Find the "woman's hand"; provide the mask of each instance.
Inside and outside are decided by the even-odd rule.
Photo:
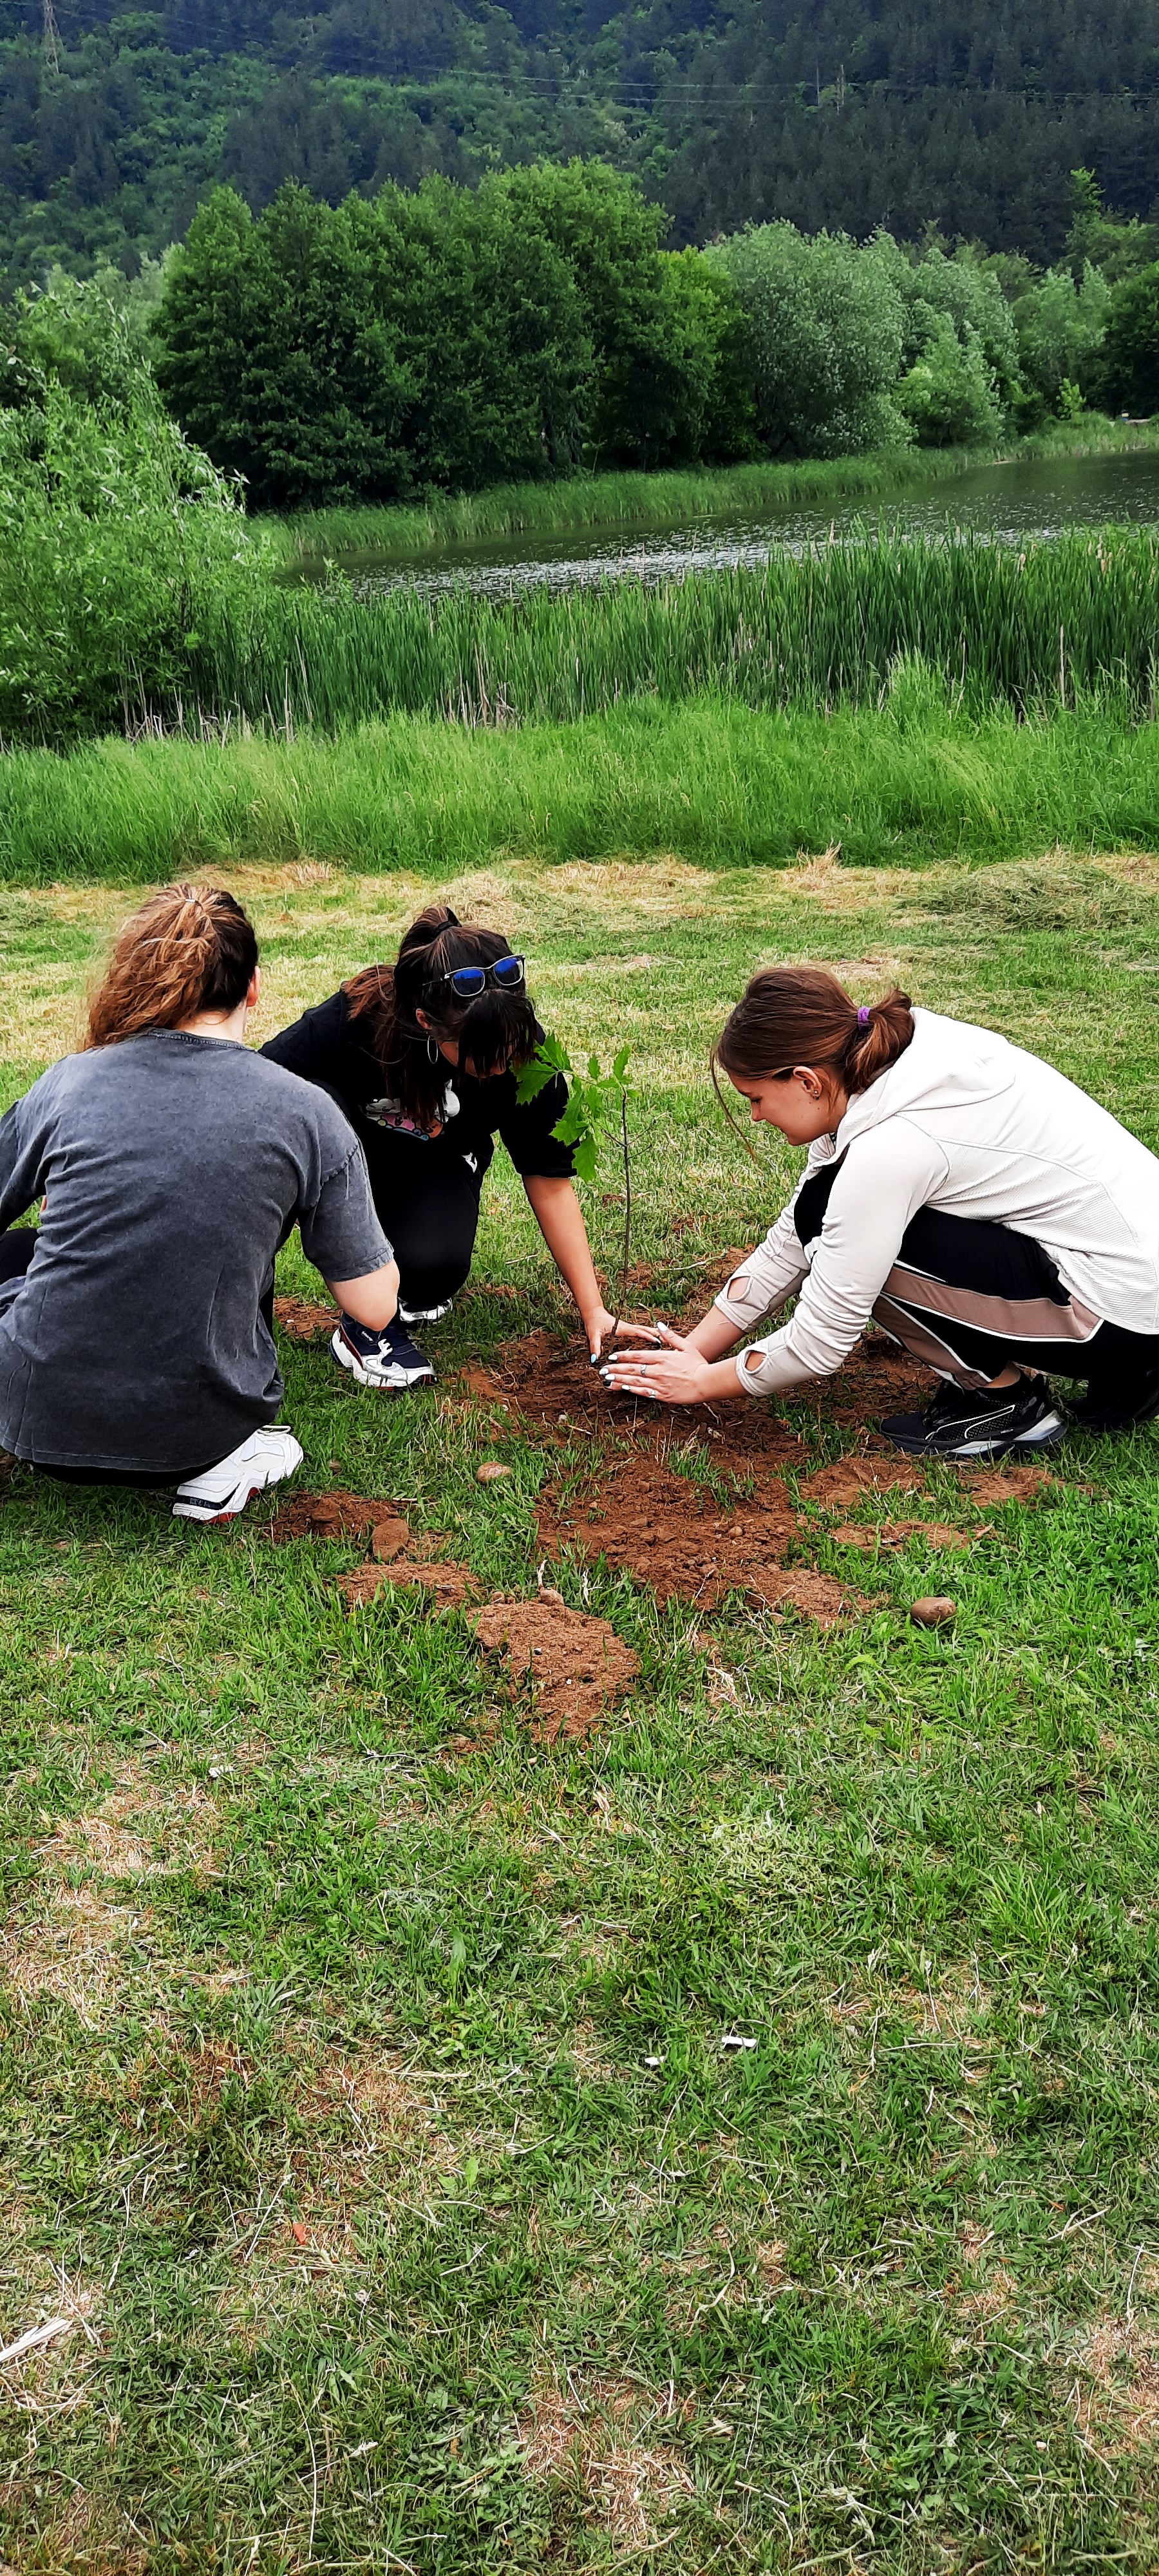
[[[623,1321],[613,1315],[601,1304],[583,1318],[593,1365],[600,1359],[605,1341],[615,1336],[631,1337],[655,1347],[658,1341],[660,1328]]]
[[[652,1353],[634,1352],[614,1353],[600,1372],[611,1389],[676,1405],[697,1404],[724,1393],[738,1393],[735,1372],[730,1362],[723,1368],[707,1359],[690,1338],[680,1335],[665,1325],[655,1327],[655,1338],[666,1346]]]

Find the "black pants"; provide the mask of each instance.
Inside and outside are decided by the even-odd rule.
[[[445,1303],[461,1288],[470,1272],[479,1217],[480,1178],[462,1158],[444,1160],[402,1190],[381,1188],[372,1167],[371,1176],[377,1214],[393,1247],[400,1274],[400,1299],[406,1307],[420,1309]]]
[[[919,1211],[905,1231],[896,1262],[873,1309],[874,1319],[899,1343],[942,1374],[966,1386],[986,1385],[1012,1363],[1088,1383],[1093,1397],[1107,1403],[1132,1397],[1144,1376],[1159,1367],[1159,1335],[1141,1335],[1100,1319],[1066,1291],[1053,1262],[1037,1241],[996,1223],[967,1220],[928,1207]],[[839,1165],[813,1176],[800,1191],[793,1218],[803,1246],[818,1236]]]

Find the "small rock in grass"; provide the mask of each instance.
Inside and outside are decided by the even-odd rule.
[[[909,1615],[912,1622],[924,1627],[951,1626],[956,1618],[956,1602],[947,1596],[926,1596],[911,1604]]]
[[[477,1470],[477,1481],[483,1484],[493,1483],[510,1477],[513,1471],[509,1465],[496,1461],[484,1461]]]
[[[379,1563],[389,1562],[401,1554],[409,1541],[410,1534],[408,1522],[400,1516],[383,1519],[374,1525],[371,1535],[371,1556]]]

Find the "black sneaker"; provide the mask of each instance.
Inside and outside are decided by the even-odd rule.
[[[1140,1372],[1131,1396],[1102,1397],[1093,1389],[1071,1407],[1071,1419],[1074,1427],[1093,1434],[1110,1435],[1126,1431],[1152,1420],[1159,1412],[1159,1368]]]
[[[397,1311],[397,1320],[409,1327],[416,1324],[432,1324],[441,1320],[452,1310],[453,1298],[424,1307],[408,1303],[404,1297],[400,1296]]]
[[[903,1414],[883,1420],[879,1429],[896,1447],[910,1454],[962,1459],[997,1457],[1013,1450],[1039,1450],[1054,1445],[1065,1436],[1066,1422],[1043,1377],[1022,1375],[1013,1387],[970,1390],[945,1381],[922,1414]]]
[[[383,1332],[373,1332],[343,1313],[331,1341],[332,1352],[341,1365],[351,1373],[357,1383],[369,1390],[402,1393],[435,1382],[436,1371],[397,1317]]]

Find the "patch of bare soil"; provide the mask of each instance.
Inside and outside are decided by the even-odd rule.
[[[998,1506],[1012,1501],[1026,1504],[1037,1502],[1053,1485],[1055,1481],[1044,1467],[1034,1465],[1008,1464],[1003,1466],[964,1471],[962,1482],[973,1501],[983,1506]]]
[[[394,1559],[388,1562],[368,1563],[339,1576],[338,1585],[351,1612],[371,1601],[386,1584],[416,1586],[431,1594],[434,1607],[440,1610],[460,1606],[479,1590],[467,1568],[455,1562],[437,1562]]]
[[[772,1406],[757,1403],[677,1409],[646,1404],[633,1397],[610,1391],[579,1340],[540,1328],[500,1347],[490,1369],[467,1370],[460,1384],[478,1401],[541,1426],[559,1439],[629,1437],[641,1451],[664,1456],[676,1436],[720,1437],[722,1455],[796,1464],[804,1454],[800,1437]]]
[[[533,1732],[537,1741],[582,1738],[612,1704],[622,1697],[639,1672],[639,1660],[608,1621],[573,1610],[549,1590],[532,1601],[495,1601],[469,1615],[468,1623],[481,1644],[506,1658],[509,1673],[530,1690],[535,1712]]]
[[[712,1607],[733,1590],[747,1591],[775,1610],[789,1608],[828,1626],[873,1606],[835,1577],[782,1565],[782,1549],[799,1536],[799,1526],[783,1484],[771,1478],[758,1497],[724,1510],[711,1490],[673,1472],[645,1451],[628,1450],[609,1459],[580,1494],[571,1496],[549,1486],[540,1501],[539,1543],[550,1554],[569,1547],[589,1556],[604,1556],[610,1566],[652,1586],[663,1603],[677,1598]]]
[[[297,1296],[277,1296],[274,1301],[274,1318],[281,1331],[291,1340],[308,1343],[324,1335],[331,1335],[338,1320],[336,1308],[330,1304],[305,1300]]]
[[[993,1535],[992,1529],[984,1523],[970,1530],[946,1524],[915,1519],[872,1524],[843,1524],[832,1533],[836,1543],[869,1552],[896,1552],[902,1550],[912,1538],[923,1537],[936,1549],[960,1549],[968,1547],[985,1535]]]
[[[798,1486],[800,1500],[819,1503],[826,1509],[847,1508],[858,1503],[866,1496],[894,1490],[913,1491],[921,1489],[924,1481],[921,1470],[911,1459],[900,1455],[896,1457],[847,1457],[816,1472]]]
[[[393,1501],[339,1490],[327,1493],[294,1493],[267,1522],[262,1533],[277,1545],[305,1536],[329,1539],[369,1535],[374,1557],[385,1564],[409,1543],[410,1529]]]

